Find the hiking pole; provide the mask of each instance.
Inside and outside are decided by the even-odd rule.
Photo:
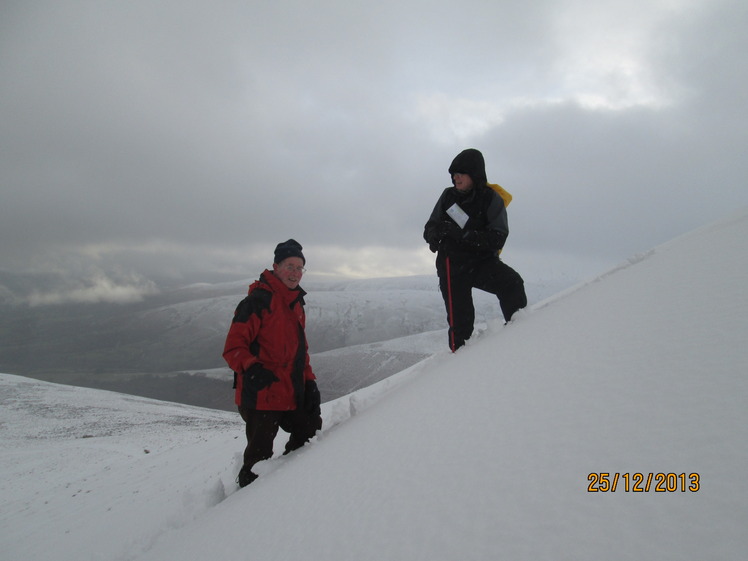
[[[449,333],[450,334],[449,339],[450,348],[453,353],[456,351],[455,345],[454,326],[453,312],[451,279],[450,260],[448,255],[445,260],[446,264],[448,303],[448,311]]]

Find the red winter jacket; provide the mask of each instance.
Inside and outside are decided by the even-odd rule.
[[[300,287],[294,290],[289,289],[269,270],[265,270],[259,279],[249,287],[249,295],[238,305],[226,339],[223,356],[236,377],[235,404],[249,409],[279,411],[294,410],[303,403],[305,381],[316,380],[310,365],[305,331],[304,292]]]

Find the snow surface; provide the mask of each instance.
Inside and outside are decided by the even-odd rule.
[[[505,328],[496,320],[454,355],[444,349],[393,377],[324,405],[324,430],[308,447],[259,465],[260,479],[240,491],[234,482],[244,444],[239,415],[96,391],[0,374],[0,556],[4,561],[177,560],[231,559],[356,561],[375,560],[667,560],[744,559],[748,550],[748,344],[748,212],[743,212],[651,250],[592,281],[534,306]],[[589,473],[699,473],[699,491],[626,492],[620,479],[616,492],[588,492]]]

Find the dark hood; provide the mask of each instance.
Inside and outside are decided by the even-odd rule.
[[[476,149],[473,148],[464,150],[457,155],[452,162],[449,168],[450,177],[456,173],[463,173],[470,176],[475,186],[482,186],[487,184],[487,178],[485,168],[485,162],[482,153]]]

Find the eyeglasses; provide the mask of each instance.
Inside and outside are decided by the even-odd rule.
[[[291,265],[292,264],[288,264],[281,267],[285,270],[290,273],[297,272],[295,273],[300,273],[302,274],[306,272],[306,270],[304,267]]]

